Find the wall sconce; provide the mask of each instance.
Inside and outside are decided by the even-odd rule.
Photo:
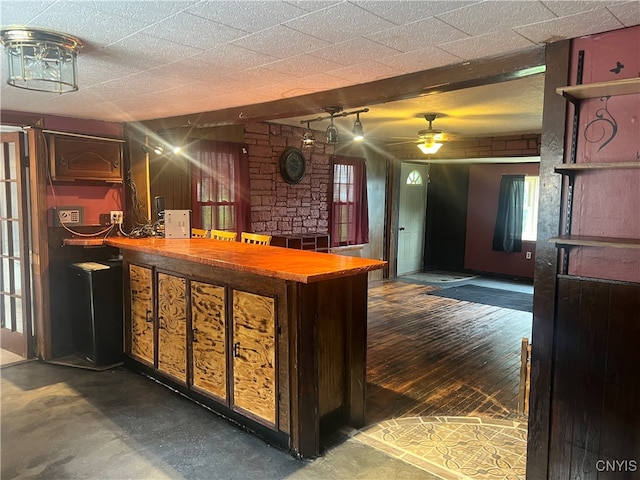
[[[305,148],[310,148],[314,147],[315,143],[315,139],[314,135],[309,126],[309,122],[307,122],[307,131],[304,133],[302,141],[302,147]]]
[[[52,31],[22,27],[10,27],[0,30],[0,41],[4,47],[7,60],[7,84],[19,88],[35,91],[59,93],[66,93],[78,90],[77,77],[77,56],[79,49],[83,46],[79,39],[66,34]]]

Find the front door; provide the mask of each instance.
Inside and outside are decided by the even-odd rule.
[[[428,166],[405,163],[401,164],[398,234],[397,276],[421,271],[423,263],[424,241],[425,231]]]
[[[1,347],[25,358],[29,355],[28,344],[31,334],[30,265],[29,258],[28,199],[26,164],[23,150],[24,140],[22,132],[3,132],[0,136],[2,151],[0,156],[0,301]]]

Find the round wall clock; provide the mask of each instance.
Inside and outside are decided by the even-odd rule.
[[[306,160],[302,152],[298,148],[290,147],[285,150],[280,157],[280,168],[281,174],[285,181],[291,184],[296,184],[300,182],[304,176],[306,167]]]

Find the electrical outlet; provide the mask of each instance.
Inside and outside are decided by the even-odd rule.
[[[531,259],[532,257],[532,252],[528,251],[526,253],[526,259]]]
[[[102,226],[110,226],[111,224],[111,217],[110,213],[102,213],[104,214],[99,214],[99,219],[101,227]]]
[[[110,212],[111,220],[111,224],[122,224],[123,222],[123,212],[121,211],[112,211]]]

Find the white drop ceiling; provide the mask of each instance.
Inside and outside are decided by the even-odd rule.
[[[0,101],[2,109],[121,122],[141,121],[261,103],[370,82],[489,56],[510,53],[555,40],[578,37],[640,24],[640,1],[375,1],[254,1],[192,0],[176,1],[114,0],[1,0],[0,5],[0,25],[21,25],[50,29],[77,36],[85,44],[78,57],[80,91],[61,95],[22,90],[7,86],[4,64]],[[492,86],[480,87],[373,106],[362,118],[365,128],[380,139],[401,140],[428,126],[422,115],[430,111],[444,114],[433,126],[463,136],[531,132],[540,132],[543,76]],[[299,125],[299,118],[288,121]]]

